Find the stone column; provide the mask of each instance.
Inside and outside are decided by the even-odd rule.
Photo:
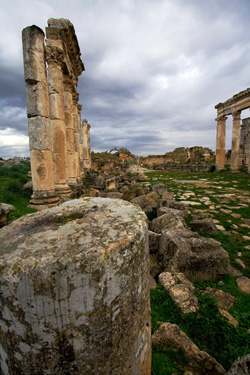
[[[68,179],[67,181],[69,186],[73,186],[77,184],[76,177],[76,172],[75,149],[74,135],[73,120],[73,109],[72,92],[74,91],[73,76],[66,74],[62,77],[64,77],[64,104],[65,120],[66,134],[67,156],[67,171]]]
[[[240,150],[242,154],[243,163],[246,168],[247,168],[248,172],[250,172],[250,118],[246,118],[242,120],[241,133],[241,139]]]
[[[47,39],[46,53],[48,66],[49,101],[50,105],[50,117],[52,129],[53,150],[54,168],[54,173],[55,189],[57,193],[62,198],[66,198],[70,196],[71,191],[67,183],[68,176],[67,175],[66,142],[65,116],[64,113],[64,98],[63,75],[62,68],[64,55],[62,43],[60,40]]]
[[[225,143],[226,121],[227,117],[225,116],[217,118],[217,127],[216,146],[216,170],[223,170],[225,166]]]
[[[81,119],[81,115],[82,105],[78,104],[78,125],[79,143],[79,154],[80,172],[80,178],[82,182],[83,176],[84,178],[83,160],[83,139],[82,128],[81,123],[82,125]]]
[[[31,26],[24,29],[22,33],[23,47],[24,71],[26,86],[26,92],[27,112],[29,133],[30,151],[31,166],[33,187],[33,194],[29,205],[37,209],[42,209],[57,204],[59,200],[55,193],[53,174],[52,145],[51,125],[49,118],[49,101],[47,81],[45,59],[44,34],[42,30],[36,26]]]
[[[90,139],[90,127],[91,127],[88,123],[86,119],[82,121],[83,133],[83,161],[84,171],[87,171],[91,169],[91,158]]]
[[[81,181],[80,159],[80,149],[79,151],[80,146],[80,142],[79,125],[78,103],[79,95],[77,92],[74,92],[73,95],[73,121],[74,135],[75,151],[76,171],[76,179],[78,183]]]
[[[1,286],[0,300],[1,312],[0,359],[3,375],[31,374],[110,375],[151,375],[151,327],[149,285],[149,259],[147,217],[139,208],[125,201],[115,199],[91,198],[85,201],[81,199],[68,201],[57,207],[36,214],[26,215],[0,230],[1,256],[0,282]]]
[[[240,111],[237,111],[232,114],[233,116],[233,122],[232,137],[231,156],[231,163],[230,167],[232,171],[238,171],[239,169],[239,154],[240,134]]]

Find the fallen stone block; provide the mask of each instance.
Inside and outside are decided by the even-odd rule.
[[[152,210],[153,208],[151,203],[147,197],[146,195],[141,195],[135,198],[130,201],[131,203],[139,205],[141,209],[145,212],[153,211]]]
[[[238,357],[234,362],[232,366],[228,372],[227,375],[249,375],[250,373],[250,354],[248,354],[242,357]]]
[[[149,252],[151,253],[155,253],[157,252],[159,248],[159,244],[161,235],[151,231],[149,231]]]
[[[181,210],[165,206],[164,206],[157,209],[157,217],[158,217],[170,212],[171,213],[175,212],[178,215],[185,219],[186,219],[189,213],[189,211],[187,210]]]
[[[236,283],[241,292],[245,293],[246,294],[250,294],[250,279],[248,277],[244,276],[240,276],[240,277],[236,279]]]
[[[159,276],[159,283],[163,286],[165,291],[168,292],[173,301],[181,310],[183,314],[186,314],[196,312],[199,310],[199,304],[197,299],[194,294],[195,288],[190,281],[186,278],[184,274],[180,273],[163,272]]]
[[[174,349],[182,349],[184,352],[186,357],[189,361],[187,365],[188,369],[195,375],[225,375],[226,373],[225,369],[212,357],[207,353],[199,349],[176,324],[166,323],[162,323],[158,329],[152,336],[152,344],[162,346],[167,346],[171,345]]]
[[[14,211],[15,211],[15,207],[12,205],[4,203],[0,203],[0,228],[7,224],[8,224],[9,216],[10,213]]]
[[[165,184],[161,183],[157,184],[156,184],[152,186],[152,191],[156,192],[158,196],[158,198],[162,198],[163,195],[166,191],[167,193],[167,188]]]
[[[219,276],[227,273],[229,262],[229,257],[227,252],[222,248],[220,243],[212,239],[201,237],[198,234],[187,229],[181,229],[165,229],[162,232],[158,254],[158,259],[162,262],[162,266],[164,271],[184,273],[187,278],[192,281],[201,280],[212,280]]]
[[[218,232],[218,230],[215,224],[211,218],[205,218],[207,219],[199,220],[194,220],[190,222],[190,225],[192,230],[197,232],[201,232],[216,235]]]
[[[179,229],[183,229],[187,228],[185,221],[181,215],[178,210],[168,209],[168,211],[163,215],[152,220],[150,228],[153,232],[160,233],[164,230],[169,229],[175,229],[175,230]]]

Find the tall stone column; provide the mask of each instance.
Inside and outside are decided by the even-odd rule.
[[[76,91],[74,94],[73,92],[73,121],[74,135],[75,151],[76,171],[76,179],[78,183],[79,183],[81,179],[80,160],[80,149],[79,151],[80,145],[79,123],[78,104],[79,95]]]
[[[241,131],[240,150],[242,158],[242,163],[247,169],[249,173],[250,171],[250,117],[242,120]]]
[[[91,169],[91,158],[90,139],[90,123],[89,125],[86,119],[82,121],[83,135],[83,163],[84,171],[87,171]]]
[[[233,122],[232,137],[231,156],[231,166],[230,166],[232,171],[238,171],[239,169],[239,154],[240,134],[240,111],[237,111],[233,113]]]
[[[68,176],[67,175],[66,143],[65,115],[64,114],[64,97],[63,76],[62,67],[64,55],[62,43],[58,40],[47,39],[46,53],[47,57],[48,69],[49,98],[50,108],[50,117],[52,129],[53,154],[54,164],[54,173],[55,189],[60,197],[65,198],[69,197],[71,191],[67,183]]]
[[[72,92],[74,91],[73,76],[64,74],[64,105],[65,119],[66,135],[67,157],[67,169],[68,179],[67,181],[69,186],[73,186],[77,183],[76,178],[76,172],[75,149],[74,137],[73,118],[73,109]]]
[[[27,112],[29,133],[30,151],[31,165],[33,188],[33,194],[31,198],[30,205],[37,209],[41,209],[58,204],[59,200],[55,193],[55,189],[53,177],[52,143],[51,134],[51,126],[49,116],[49,101],[45,59],[44,34],[41,29],[34,25],[24,29],[22,33],[23,47],[24,71],[26,86],[26,92]]]
[[[217,118],[217,127],[216,146],[216,170],[223,170],[225,165],[225,139],[226,125],[226,121],[227,117],[226,116],[222,116],[224,117]]]
[[[81,119],[81,115],[82,105],[80,104],[78,104],[78,127],[79,145],[79,157],[80,175],[81,182],[84,176],[83,163],[83,137],[82,132]]]

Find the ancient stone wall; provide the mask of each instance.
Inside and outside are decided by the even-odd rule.
[[[231,114],[233,118],[232,141],[231,152],[230,167],[232,171],[238,171],[241,165],[242,160],[240,157],[240,141],[241,137],[240,133],[240,129],[241,111],[250,108],[250,88],[249,88],[235,95],[223,103],[220,103],[215,106],[215,109],[217,109],[217,119],[216,117],[217,125],[216,148],[216,166],[217,170],[223,170],[225,166],[225,147],[226,125],[227,116]],[[246,167],[249,173],[250,171],[250,161],[249,158]]]
[[[239,163],[241,166],[245,166],[249,165],[250,161],[249,159],[250,155],[250,118],[246,118],[242,120],[242,123],[240,131],[240,140]]]
[[[212,150],[197,146],[193,146],[195,147],[187,148],[181,147],[174,150],[163,155],[154,155],[146,157],[140,157],[139,162],[141,165],[145,165],[153,169],[179,170],[194,171],[209,171],[214,160],[214,156]]]
[[[149,287],[149,260],[147,218],[140,208],[121,200],[94,198],[67,201],[60,206],[20,218],[0,231],[0,256],[1,266],[0,279],[1,285],[0,308],[0,353],[2,375],[46,374],[95,375],[151,375],[151,337]]]
[[[48,206],[52,206],[69,197],[72,189],[81,182],[84,174],[83,158],[85,143],[81,127],[81,105],[78,104],[79,96],[77,89],[78,78],[84,69],[77,39],[73,25],[67,19],[49,19],[46,29],[46,46],[44,42],[44,32],[36,26],[31,26],[24,29],[22,34],[23,42],[24,69],[26,86],[27,112],[29,127],[30,150],[33,187],[33,194],[30,204],[39,209]]]

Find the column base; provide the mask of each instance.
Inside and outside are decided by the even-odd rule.
[[[82,183],[75,182],[74,184],[72,183],[68,183],[70,187],[71,191],[73,194],[78,196],[78,195],[82,193],[82,187],[83,189]]]
[[[30,201],[28,207],[36,209],[40,211],[41,210],[51,207],[57,206],[60,202],[60,200],[55,191],[34,191]]]
[[[72,192],[69,186],[70,185],[64,184],[55,184],[55,191],[58,196],[62,202],[63,201],[70,200],[71,198],[71,194]]]

